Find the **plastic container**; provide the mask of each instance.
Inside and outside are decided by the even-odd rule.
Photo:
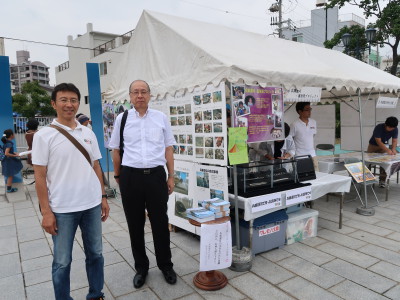
[[[285,236],[288,217],[284,209],[277,211],[255,219],[253,222],[252,231],[252,251],[253,255],[273,249],[282,247],[285,243]],[[250,222],[240,219],[239,224],[240,238],[241,246],[250,247],[250,231],[249,226]],[[232,227],[232,237],[233,245],[236,245],[235,220],[234,216],[231,217]]]
[[[293,205],[289,207],[288,207],[285,209],[287,214],[289,214],[299,211],[303,208],[303,203],[298,203],[300,204]]]
[[[288,215],[288,221],[286,235],[286,244],[290,245],[290,244],[301,241],[311,237],[316,237],[317,233],[318,211],[311,209],[307,208],[303,208],[303,209],[297,212],[292,213]]]

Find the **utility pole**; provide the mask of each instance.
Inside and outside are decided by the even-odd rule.
[[[278,24],[278,30],[279,38],[282,38],[282,0],[278,0],[279,11]]]

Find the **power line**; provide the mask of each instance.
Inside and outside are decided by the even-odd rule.
[[[57,44],[44,42],[28,40],[14,38],[4,37],[0,37],[7,40],[18,41],[33,43],[45,45],[55,46],[62,47],[78,49],[87,50],[96,50],[92,48],[81,47],[66,45]],[[107,50],[106,52],[123,53],[125,52],[123,52],[111,50]]]

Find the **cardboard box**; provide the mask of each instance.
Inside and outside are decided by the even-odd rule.
[[[286,233],[286,244],[290,245],[295,242],[301,241],[311,237],[316,237],[317,233],[318,211],[311,209],[307,208],[303,208],[302,210],[292,213],[288,214],[288,221]]]

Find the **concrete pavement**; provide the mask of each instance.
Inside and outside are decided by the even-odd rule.
[[[151,268],[145,286],[137,290],[133,287],[132,280],[135,273],[126,222],[120,200],[110,199],[111,212],[109,220],[103,224],[103,235],[105,266],[105,294],[107,300],[148,299],[219,299],[302,299],[307,300],[318,299],[400,299],[400,201],[399,197],[400,187],[393,181],[388,201],[375,208],[376,214],[370,217],[356,215],[355,208],[361,204],[353,201],[345,204],[343,229],[338,229],[338,199],[331,197],[329,202],[322,198],[315,201],[315,209],[319,210],[318,229],[318,236],[304,241],[256,255],[251,271],[242,273],[234,272],[228,269],[223,270],[230,282],[224,289],[213,292],[206,292],[195,288],[192,281],[199,268],[199,239],[184,231],[171,233],[171,244],[174,264],[179,279],[175,286],[168,285],[156,266],[150,225],[146,224],[146,239]],[[0,193],[0,300],[39,299],[54,300],[51,278],[52,240],[41,228],[37,197],[33,185],[27,185],[28,200],[9,204]],[[84,264],[84,254],[80,235],[78,232],[74,246],[71,280],[72,296],[76,299],[84,299],[87,292],[87,282]],[[384,190],[377,188],[378,197],[384,200]],[[346,198],[352,198],[355,193],[351,192]]]

